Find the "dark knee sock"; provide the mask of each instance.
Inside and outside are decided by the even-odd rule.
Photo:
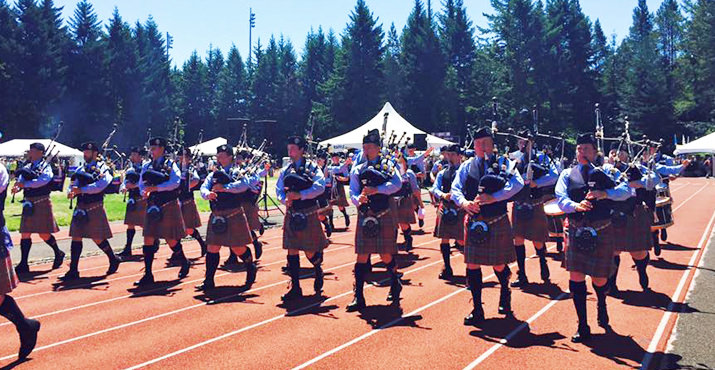
[[[408,226],[407,229],[403,230],[403,234],[405,238],[406,239],[411,238],[411,232],[412,230],[410,226]]]
[[[30,239],[22,239],[20,244],[21,252],[21,259],[20,264],[23,265],[27,265],[28,263],[29,255],[32,244],[32,240]]]
[[[214,277],[218,267],[219,263],[220,257],[219,253],[214,253],[208,252],[206,256],[206,274],[205,276],[207,281],[214,282]]]
[[[136,230],[134,229],[128,229],[126,233],[126,247],[130,249],[133,243],[134,236],[136,235]]]
[[[390,277],[392,283],[396,283],[399,282],[399,277],[397,271],[397,266],[395,257],[393,256],[390,261],[390,262],[386,264],[387,271]]]
[[[61,252],[56,241],[55,237],[52,234],[49,239],[46,241],[44,242],[49,246],[50,246],[55,254],[57,254]]]
[[[536,253],[538,256],[541,262],[545,262],[546,260],[546,247],[544,246],[543,245],[541,249],[536,249]],[[524,255],[525,257],[525,252]]]
[[[0,315],[6,318],[15,325],[18,330],[25,329],[29,326],[28,325],[24,315],[15,301],[10,295],[6,295],[3,301],[0,305]]]
[[[482,278],[482,273],[481,269],[466,269],[467,279],[467,284],[472,296],[473,303],[475,307],[480,306],[482,302],[482,285],[483,287]]]
[[[639,260],[634,260],[639,276],[643,276],[647,274],[646,270],[650,260],[649,255],[645,255],[647,256],[643,259]]]
[[[143,249],[144,260],[145,268],[145,274],[150,275],[152,275],[152,268],[155,252],[156,254],[157,248],[153,245],[144,245],[142,249]]]
[[[509,290],[509,279],[511,271],[509,270],[508,266],[504,266],[504,268],[501,272],[494,271],[497,277],[501,287],[501,290]]]
[[[620,266],[621,258],[620,260],[620,255],[617,255],[613,257],[613,262],[615,266],[615,269],[612,275],[610,276],[609,281],[609,285],[614,286],[617,284],[617,280],[618,272]]]
[[[238,257],[245,263],[251,263],[253,262],[253,258],[251,250],[248,248],[245,249],[247,250]]]
[[[341,210],[341,211],[345,218],[348,218],[349,217],[346,209],[345,208]]]
[[[291,278],[291,284],[292,288],[298,288],[300,284],[300,262],[299,255],[287,255],[289,274]]]
[[[444,243],[440,244],[440,249],[442,256],[444,264],[445,269],[450,269],[451,271],[450,259],[451,255],[450,250],[451,252],[451,248],[449,243]]]
[[[367,273],[369,267],[367,263],[356,263],[354,267],[355,283],[355,292],[358,297],[362,297],[363,293],[363,289],[365,280],[365,276]]]
[[[206,245],[198,229],[194,229],[193,233],[190,235],[196,240],[197,240],[202,249],[205,249]]]
[[[606,300],[608,289],[609,288],[608,284],[599,287],[594,284],[592,284],[597,296],[598,305],[601,306],[605,306],[606,304]]]
[[[104,240],[98,244],[99,249],[103,251],[110,261],[116,259],[116,257],[108,241],[109,240]]]
[[[185,260],[186,258],[183,251],[183,247],[181,243],[182,242],[177,242],[177,244],[175,246],[171,247],[171,249],[176,255],[180,260]]]
[[[257,233],[256,235],[255,231],[251,230],[250,233],[252,237],[252,238],[255,242],[258,238]]]
[[[513,248],[515,248],[516,256],[517,263],[520,275],[524,275],[526,273],[525,268],[525,260],[526,254],[525,249],[525,245],[521,244],[523,245],[517,245]]]
[[[321,265],[323,261],[323,253],[321,250],[321,252],[317,252],[308,260],[316,267],[317,267]]]
[[[586,294],[587,295],[585,280],[584,282],[579,282],[569,281],[569,288],[571,292],[580,327],[587,326]]]
[[[71,244],[71,252],[70,271],[77,271],[78,269],[78,265],[81,254],[83,249],[83,245],[82,241],[72,241]]]

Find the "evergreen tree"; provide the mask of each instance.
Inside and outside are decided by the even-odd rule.
[[[20,76],[21,67],[19,63],[18,56],[23,54],[23,47],[17,40],[19,36],[19,29],[15,12],[5,0],[0,0],[0,117],[3,117],[3,126],[0,130],[5,137],[15,137],[25,134],[25,130],[23,130],[23,123],[16,115],[16,110],[21,102],[16,90],[22,83]]]
[[[207,135],[213,136],[212,130],[216,127],[220,113],[220,77],[221,73],[224,69],[224,60],[223,55],[220,49],[216,49],[210,48],[208,54],[206,61],[206,93],[207,115],[202,123],[202,128],[204,128]],[[198,133],[195,133],[191,139],[194,139]]]
[[[137,24],[135,32],[138,47],[139,67],[141,82],[141,104],[138,110],[138,116],[147,128],[152,128],[153,135],[172,133],[173,119],[172,115],[170,94],[171,90],[169,60],[166,52],[164,39],[152,17],[150,17],[144,25]]]
[[[685,35],[685,71],[681,74],[686,88],[685,99],[680,104],[687,115],[687,120],[703,123],[695,130],[700,133],[711,131],[715,120],[715,62],[715,13],[715,2],[710,0],[696,0],[688,4],[691,21],[688,26]]]
[[[214,134],[226,137],[231,130],[236,128],[232,126],[228,118],[242,118],[247,117],[247,100],[248,94],[247,83],[247,75],[244,63],[236,46],[233,44],[229,51],[225,65],[220,77],[219,88],[220,101],[219,106],[220,113],[217,122]]]
[[[404,86],[403,87],[402,69],[400,63],[400,40],[393,22],[387,34],[387,41],[382,63],[384,71],[384,95],[383,100],[390,103],[400,112],[404,106],[403,92]]]
[[[210,92],[207,81],[207,67],[198,55],[195,50],[184,64],[181,73],[181,82],[180,86],[181,96],[181,104],[182,110],[180,114],[186,135],[184,138],[186,143],[192,143],[196,140],[199,130],[208,127],[206,123],[209,118],[209,96]]]

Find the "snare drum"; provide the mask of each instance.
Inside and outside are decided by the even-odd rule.
[[[654,223],[651,228],[651,231],[656,231],[664,229],[673,225],[674,223],[672,212],[672,199],[669,197],[658,197],[656,201],[656,217]]]
[[[554,238],[564,238],[564,233],[563,222],[566,216],[564,212],[559,208],[557,199],[552,199],[545,203],[544,204],[544,211],[547,217],[548,221],[548,231],[549,237]]]

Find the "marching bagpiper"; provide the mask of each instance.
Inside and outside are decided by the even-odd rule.
[[[155,254],[158,250],[158,245],[154,243],[159,239],[164,239],[178,259],[181,265],[178,278],[181,279],[187,276],[190,269],[190,263],[184,254],[181,239],[186,236],[184,223],[178,199],[180,192],[181,172],[176,162],[166,156],[167,139],[159,137],[152,138],[149,142],[152,161],[143,165],[139,183],[143,198],[147,200],[147,212],[143,229],[144,242],[143,249],[145,268],[144,276],[134,284],[140,286],[154,283],[152,267]]]
[[[314,267],[314,290],[317,295],[321,294],[323,285],[323,250],[328,246],[328,241],[319,221],[318,214],[319,210],[318,199],[323,193],[325,188],[323,173],[314,162],[310,161],[304,156],[307,143],[304,137],[292,136],[287,139],[287,151],[291,162],[285,167],[281,171],[276,184],[276,194],[280,202],[286,206],[286,212],[283,225],[283,249],[287,249],[288,272],[291,278],[290,290],[280,298],[285,302],[302,298],[302,291],[300,287],[300,263],[299,254],[302,250],[308,259]]]
[[[514,245],[516,253],[518,268],[517,279],[510,286],[515,287],[524,287],[529,283],[525,267],[526,252],[524,240],[530,240],[533,244],[539,258],[541,279],[545,282],[549,281],[550,273],[546,259],[546,250],[545,245],[549,238],[548,233],[548,221],[543,205],[549,195],[547,189],[555,184],[558,178],[557,168],[552,161],[544,152],[536,151],[531,133],[526,129],[518,134],[519,138],[518,143],[519,150],[510,154],[510,159],[517,161],[517,169],[524,180],[526,186],[514,199],[512,210],[512,224],[514,236]]]
[[[68,197],[71,201],[76,198],[77,202],[71,222],[69,234],[72,239],[71,244],[71,257],[69,271],[59,279],[66,280],[78,279],[80,277],[78,267],[83,247],[82,238],[91,238],[108,258],[109,266],[106,274],[110,275],[116,272],[120,263],[119,259],[115,256],[108,240],[113,237],[104,206],[104,192],[113,179],[112,172],[103,160],[98,160],[98,152],[99,148],[95,143],[89,142],[81,145],[84,157],[85,164],[72,175],[72,182],[68,190]]]
[[[9,175],[5,166],[0,161],[0,315],[9,320],[15,327],[20,339],[20,348],[18,354],[18,359],[23,362],[33,350],[36,344],[39,330],[41,325],[39,321],[32,319],[26,318],[14,299],[9,294],[17,287],[19,282],[17,277],[14,273],[10,250],[12,247],[12,242],[7,231],[4,216],[4,207],[7,194],[7,189],[9,182]]]
[[[450,239],[455,241],[454,247],[458,250],[464,249],[464,219],[466,212],[457,205],[451,198],[451,189],[452,183],[456,176],[457,171],[461,165],[462,161],[461,147],[457,144],[442,147],[441,152],[446,162],[445,166],[438,172],[431,192],[438,201],[437,221],[435,227],[434,236],[441,239],[440,250],[443,258],[444,268],[439,276],[440,279],[451,280],[453,276],[450,260],[451,260],[451,252]]]
[[[323,193],[318,198],[319,210],[318,217],[324,227],[327,238],[331,236],[333,228],[332,217],[333,212],[330,203],[331,194],[330,192],[332,188],[328,187],[327,159],[328,155],[327,151],[320,149],[316,155],[316,165],[323,175],[324,183],[325,185]]]
[[[336,205],[344,217],[346,227],[350,227],[350,219],[346,208],[349,204],[347,198],[344,185],[349,184],[349,173],[352,162],[351,158],[347,158],[344,162],[341,163],[341,153],[337,151],[333,151],[331,154],[331,163],[327,165],[326,174],[326,188],[329,189],[331,207]],[[331,227],[334,229],[332,212],[329,214]]]
[[[28,162],[20,169],[16,171],[17,178],[12,190],[13,195],[23,190],[24,198],[22,205],[22,215],[20,225],[21,241],[20,245],[21,251],[21,260],[15,269],[18,274],[29,273],[28,259],[32,244],[31,234],[38,234],[52,248],[54,255],[53,269],[59,268],[66,254],[59,249],[56,240],[52,234],[57,233],[59,228],[53,214],[53,209],[50,194],[53,189],[53,173],[51,167],[44,157],[45,153],[45,147],[41,142],[31,143],[28,153]]]
[[[125,212],[124,223],[127,227],[125,248],[117,255],[122,258],[128,258],[132,256],[132,245],[136,232],[136,226],[142,227],[145,221],[146,209],[147,205],[146,201],[142,196],[139,187],[139,180],[146,155],[147,155],[146,149],[142,147],[131,147],[129,158],[130,164],[126,171],[120,191],[124,193],[127,199]]]
[[[407,166],[407,162],[403,154],[399,152],[396,154],[397,168],[401,181],[401,187],[399,191],[393,194],[396,207],[396,216],[398,225],[403,234],[405,242],[404,250],[410,252],[413,248],[413,241],[411,224],[417,223],[415,216],[415,203],[420,195],[420,187],[415,172]]]
[[[199,243],[201,250],[201,257],[207,254],[207,244],[203,239],[198,228],[202,225],[199,213],[194,198],[194,192],[200,184],[200,178],[198,173],[194,167],[192,161],[193,154],[190,148],[186,147],[182,149],[180,157],[181,180],[179,188],[180,192],[179,196],[180,206],[186,234],[191,236]]]
[[[218,167],[207,176],[201,188],[202,197],[210,201],[212,211],[207,233],[208,252],[206,256],[206,273],[204,282],[196,288],[205,291],[215,288],[214,276],[218,267],[220,258],[219,253],[221,247],[229,247],[234,254],[239,256],[244,263],[247,275],[245,285],[248,289],[255,282],[257,270],[250,248],[245,247],[253,241],[244,210],[241,205],[242,200],[249,191],[250,179],[244,176],[240,168],[234,164],[233,149],[226,145],[222,145],[217,148]]]
[[[598,153],[596,140],[592,134],[581,134],[577,140],[577,165],[562,172],[556,186],[556,194],[560,209],[568,215],[565,227],[567,242],[565,248],[563,265],[570,274],[569,287],[578,318],[578,330],[571,340],[575,342],[583,342],[589,340],[591,332],[587,322],[586,298],[587,292],[585,279],[586,275],[591,276],[593,287],[596,292],[598,305],[598,325],[604,328],[609,329],[609,320],[606,303],[608,287],[607,281],[614,271],[613,254],[616,247],[615,232],[611,219],[612,205],[611,201],[624,201],[631,195],[626,182],[617,183],[622,174],[608,163],[599,168],[593,165]]]
[[[507,201],[519,192],[524,186],[520,173],[513,171],[513,164],[505,157],[494,158],[494,142],[492,130],[487,127],[482,127],[473,134],[473,141],[475,156],[461,165],[452,184],[451,191],[451,199],[467,213],[465,218],[466,236],[464,254],[467,267],[467,283],[473,299],[473,310],[464,320],[464,325],[474,325],[483,321],[485,316],[482,306],[482,276],[481,265],[492,266],[500,284],[499,314],[511,315],[511,295],[509,280],[511,273],[508,264],[515,260],[512,229],[507,213]]]
[[[425,158],[430,155],[434,148],[429,146],[426,151],[419,155],[416,155],[416,146],[414,142],[408,144],[406,158],[407,164],[418,179],[418,190],[420,189],[425,177]],[[421,198],[421,194],[414,194],[414,209],[417,214],[418,220],[418,225],[421,229],[424,225],[424,205]]]
[[[355,251],[357,255],[354,271],[355,280],[354,293],[354,299],[347,307],[348,312],[361,310],[366,306],[363,290],[366,275],[370,268],[369,260],[371,254],[379,254],[386,267],[391,280],[390,291],[387,300],[399,303],[402,286],[399,278],[395,256],[398,252],[396,240],[396,207],[393,195],[401,188],[401,180],[394,162],[389,158],[381,156],[381,139],[379,130],[371,130],[363,138],[362,162],[355,165],[350,174],[350,196],[353,203],[358,209],[357,226],[355,236]]]

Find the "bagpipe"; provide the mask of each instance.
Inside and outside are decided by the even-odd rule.
[[[55,135],[51,140],[43,156],[38,165],[33,169],[30,161],[26,161],[21,167],[16,170],[14,175],[17,180],[22,176],[23,180],[34,180],[41,176],[41,175],[48,166],[52,166],[52,162],[56,159],[59,154],[59,148],[53,155],[52,153],[56,147],[56,141],[61,132],[64,122],[60,120]],[[51,191],[61,191],[64,181],[63,175],[59,181],[59,186],[56,178],[62,176],[61,171],[55,172],[55,168],[53,168],[53,177],[51,187]],[[11,199],[11,203],[15,203],[15,194],[13,191]],[[30,204],[32,203],[26,202],[23,204]]]
[[[369,238],[374,238],[379,236],[380,232],[380,218],[381,214],[389,210],[389,199],[390,195],[382,194],[367,195],[368,201],[358,206],[358,212],[362,215],[362,219],[361,223],[363,235]],[[377,187],[386,183],[390,180],[395,169],[388,160],[384,159],[373,165],[367,165],[362,168],[358,176],[362,189],[369,187]]]

